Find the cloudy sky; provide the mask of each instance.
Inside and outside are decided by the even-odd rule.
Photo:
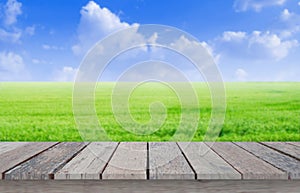
[[[300,0],[235,0],[213,1],[209,0],[203,1],[194,0],[189,1],[181,0],[175,1],[167,0],[163,1],[155,0],[97,0],[93,1],[83,0],[42,0],[38,1],[12,0],[0,0],[0,81],[72,81],[83,57],[93,44],[113,32],[127,27],[145,24],[162,24],[176,27],[189,33],[198,39],[209,51],[213,56],[225,81],[300,81]],[[118,63],[108,73],[113,73],[118,70]]]

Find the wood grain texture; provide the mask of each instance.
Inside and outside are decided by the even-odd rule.
[[[159,143],[151,142],[149,145],[149,178],[152,179],[195,179],[195,174],[192,169],[175,142],[167,142],[163,143],[163,142]]]
[[[0,154],[0,173],[2,174],[6,171],[14,167],[24,161],[43,151],[56,144],[58,144],[55,142],[35,142],[31,143],[28,143],[14,149],[10,151]],[[2,179],[2,175],[0,175],[0,179]]]
[[[4,153],[8,151],[12,150],[16,148],[24,145],[28,143],[26,142],[1,142],[0,145],[0,154]]]
[[[261,143],[280,152],[288,155],[296,159],[300,160],[300,147],[290,144],[283,142],[263,142]]]
[[[102,175],[102,179],[146,179],[147,177],[146,171],[147,167],[147,143],[145,142],[121,142],[117,148],[113,156],[109,162]]]
[[[296,180],[243,180],[245,181],[237,180],[205,180],[201,181],[191,180],[158,180],[154,181],[138,180],[111,180],[107,181],[95,180],[69,180],[40,182],[30,181],[2,181],[0,183],[0,192],[3,193],[299,193],[300,181]]]
[[[245,150],[230,142],[219,142],[210,147],[231,165],[241,173],[243,179],[287,179],[287,174],[253,155]]]
[[[78,143],[68,142],[64,143],[50,142],[2,142],[0,145],[0,170],[0,178],[13,179],[106,179],[223,179],[300,179],[300,161],[295,157],[299,157],[299,142],[263,142],[259,143],[249,142],[217,142],[210,149],[211,143],[206,143],[198,142],[186,143],[182,142],[178,143],[172,142],[153,143],[139,142],[118,143],[108,142]]]
[[[286,142],[286,143],[296,146],[300,147],[300,142]]]
[[[195,171],[197,175],[197,179],[241,179],[241,174],[232,167],[219,156],[214,152],[205,144],[202,142],[195,142],[191,143],[187,142],[180,142],[178,144],[183,151],[188,160],[191,164]]]
[[[89,145],[55,174],[54,178],[57,179],[100,179],[100,175],[101,175],[108,161],[112,155],[118,144],[119,143],[113,142],[94,142]]]
[[[250,152],[269,163],[278,168],[286,172],[291,179],[300,179],[300,161],[278,152],[265,146],[264,145],[252,142],[243,143],[239,142],[241,143],[236,143],[236,144]]]
[[[19,179],[34,180],[51,179],[55,172],[63,166],[68,161],[79,151],[86,146],[85,143],[68,142],[66,143],[61,143],[54,146],[49,149],[25,162],[10,170],[5,173],[5,179],[12,179],[17,180]]]

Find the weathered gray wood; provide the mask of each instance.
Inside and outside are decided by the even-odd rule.
[[[143,142],[123,142],[121,143],[120,143],[115,152],[113,156],[109,162],[102,175],[103,180],[104,179],[146,179],[147,175],[146,173],[147,165],[147,143]]]
[[[1,142],[0,145],[0,154],[4,153],[8,151],[12,150],[16,148],[24,145],[28,143],[26,142]]]
[[[89,145],[55,174],[54,178],[57,179],[100,179],[100,175],[101,175],[105,166],[112,155],[118,144],[119,143],[113,142],[94,142]]]
[[[281,152],[282,153],[286,154],[299,160],[300,160],[300,147],[292,145],[287,143],[281,142],[265,142],[261,143],[269,147]]]
[[[287,179],[287,174],[253,155],[245,150],[230,142],[219,142],[210,147],[231,165],[241,173],[243,179]]]
[[[286,142],[286,143],[296,146],[300,147],[300,142]]]
[[[212,147],[213,152],[207,150],[211,149],[202,143],[197,143],[193,142],[188,146],[184,143],[149,143],[149,179],[186,179],[188,178],[195,179],[194,169],[197,174],[197,179],[230,179],[232,174],[231,172],[236,170],[242,174],[244,179],[281,179],[283,178],[300,179],[300,161],[292,157],[299,156],[299,142],[287,142],[275,143],[271,142],[257,143],[244,142],[228,143],[217,143]],[[8,179],[48,179],[54,177],[58,179],[100,179],[101,173],[103,179],[146,179],[147,173],[147,143],[121,143],[119,148],[115,149],[117,143],[111,143],[115,146],[105,145],[100,144],[110,144],[103,142],[91,143],[87,148],[83,149],[86,145],[82,143],[64,143],[58,144],[53,142],[49,143],[18,143],[2,142],[0,145],[0,170],[0,178],[5,177]],[[203,152],[207,153],[202,157]],[[111,161],[107,162],[111,157]]]
[[[159,180],[155,181],[137,180],[111,180],[107,181],[95,180],[71,180],[55,181],[50,181],[45,182],[25,181],[0,181],[0,192],[3,193],[74,193],[299,193],[300,180],[249,180],[245,181],[235,180],[205,180],[201,181],[191,180]]]
[[[285,155],[267,147],[261,144],[256,143],[252,142],[245,143],[244,141],[243,143],[239,142],[241,143],[236,143],[236,144],[250,152],[269,163],[282,170],[286,171],[291,179],[300,179],[300,161]]]
[[[13,180],[22,179],[30,180],[41,179],[51,179],[58,168],[59,169],[78,152],[85,147],[85,143],[70,142],[66,143],[61,143],[36,156],[25,162],[10,170],[5,173],[5,179],[15,179]]]
[[[194,169],[197,175],[197,179],[241,179],[241,174],[233,168],[219,156],[214,152],[205,144],[202,142],[195,142],[191,143],[187,142],[180,142],[178,144],[183,151],[188,160]]]
[[[149,143],[149,178],[152,179],[195,179],[195,174],[192,169],[175,142],[157,143],[151,142],[153,143]]]
[[[37,142],[33,143],[28,143],[14,149],[1,154],[0,155],[0,173],[2,174],[6,171],[10,169],[24,161],[39,153],[52,146],[56,144],[56,142]],[[0,175],[0,179],[2,179],[2,175]]]

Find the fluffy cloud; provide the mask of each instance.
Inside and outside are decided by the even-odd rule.
[[[283,20],[287,20],[292,16],[292,12],[291,14],[288,9],[284,9],[281,14],[281,19]]]
[[[93,1],[90,1],[86,6],[82,7],[81,12],[80,10],[81,17],[78,29],[78,43],[71,48],[75,54],[82,54],[88,50],[92,46],[97,42],[109,34],[118,30],[126,28],[132,26],[138,26],[138,24],[130,24],[121,21],[119,17],[106,8],[104,6],[103,8]]]
[[[6,4],[2,8],[2,10],[0,7],[1,12],[3,9],[3,15],[0,14],[2,21],[4,25],[0,29],[0,41],[8,43],[21,43],[20,39],[23,35],[27,35],[32,36],[35,34],[35,26],[29,26],[25,28],[21,29],[17,27],[16,26],[17,21],[17,17],[22,14],[22,3],[21,3],[16,0],[7,0]]]
[[[0,63],[1,69],[5,71],[16,72],[16,73],[22,71],[24,67],[23,58],[20,56],[12,52],[0,52]]]
[[[282,30],[280,36],[283,38],[287,38],[291,37],[295,34],[299,32],[300,32],[300,15],[297,14],[293,12],[291,12],[287,9],[284,9],[281,13],[280,18],[283,23],[286,27],[286,29]]]
[[[278,6],[282,5],[287,1],[285,0],[235,0],[233,7],[234,7],[235,11],[240,12],[246,11],[251,9],[257,12],[261,11],[264,7],[274,6]]]
[[[296,13],[292,12],[287,9],[284,9],[281,14],[281,20],[291,24],[296,25],[294,24],[299,25],[300,23],[300,15]]]
[[[200,43],[207,51],[213,58],[215,63],[218,64],[220,59],[221,55],[216,53],[212,46],[207,43],[208,42],[200,42]]]
[[[21,11],[22,3],[19,2],[15,0],[8,0],[3,8],[3,23],[4,23],[6,27],[4,28],[0,28],[0,41],[6,42],[10,42],[14,43],[19,42],[19,40],[22,34],[21,30],[14,28],[9,30],[9,27],[17,22],[17,16],[22,14],[22,9]]]
[[[66,82],[67,81],[74,81],[75,77],[77,73],[78,69],[68,66],[64,66],[62,69],[56,71],[54,75],[54,81]]]
[[[19,55],[12,52],[0,52],[0,80],[4,81],[17,80],[24,80],[29,78],[29,76],[25,69],[25,65],[22,57]]]
[[[206,42],[200,42],[193,40],[188,39],[188,38],[183,35],[177,39],[177,40],[170,44],[170,47],[174,49],[182,54],[198,59],[208,58],[208,55],[206,54],[206,50],[210,56],[214,57],[214,59],[218,61],[219,55],[216,55],[212,47]],[[210,63],[209,61],[207,64]]]
[[[11,25],[17,22],[17,16],[22,14],[22,9],[21,11],[22,4],[16,0],[8,0],[4,8],[5,10],[4,12],[5,16],[4,23],[7,25]]]
[[[18,43],[20,38],[22,34],[20,31],[16,32],[17,31],[13,32],[9,32],[5,30],[0,28],[0,41],[7,42]]]
[[[263,33],[259,31],[254,31],[250,37],[249,42],[250,49],[253,51],[255,50],[259,52],[260,51],[262,51],[271,57],[273,57],[277,60],[279,60],[286,57],[291,49],[298,46],[298,41],[296,40],[286,40],[284,41],[280,39],[278,35],[267,32]]]
[[[107,8],[103,8],[91,0],[86,6],[82,7],[81,12],[81,17],[77,32],[78,38],[78,43],[73,46],[72,49],[74,54],[81,55],[85,53],[92,46],[107,35],[116,31],[130,27],[134,27],[135,28],[130,28],[130,32],[121,31],[122,34],[110,40],[109,45],[104,45],[106,52],[111,53],[110,50],[114,50],[117,48],[121,49],[126,49],[133,44],[141,44],[146,43],[155,44],[159,39],[158,34],[154,30],[152,34],[143,34],[137,32],[139,25],[137,24],[131,24],[121,21],[119,17],[114,14],[109,10]],[[183,36],[177,39],[178,40],[171,43],[171,47],[186,54],[196,55],[195,58],[204,59],[199,56],[199,52],[195,51],[195,47],[199,46],[199,42],[192,41]],[[156,49],[155,47],[151,47],[151,49],[147,49],[147,47],[143,47],[145,48],[140,48],[140,50],[136,52],[130,52],[130,54],[134,54],[138,57],[143,57],[137,53],[143,52],[148,53],[153,58],[164,58],[164,51],[160,49]],[[214,58],[217,63],[219,59],[219,55],[216,55],[212,47],[205,42],[201,42],[201,44]],[[122,64],[126,63],[132,58],[137,58],[128,56]],[[136,73],[137,77],[144,73],[144,71],[140,73]],[[213,61],[207,61],[206,64],[211,64]],[[189,70],[185,65],[183,70]],[[202,54],[207,53],[201,49]],[[98,47],[100,53],[101,51],[101,47]],[[96,73],[92,71],[91,74]],[[93,59],[97,60],[98,58]]]
[[[230,55],[234,55],[234,57],[239,57],[252,59],[263,60],[268,59],[280,60],[284,58],[288,55],[291,50],[299,45],[298,41],[293,39],[291,40],[285,40],[281,38],[276,34],[268,31],[264,32],[258,31],[254,31],[248,35],[246,32],[224,32],[222,37],[218,39],[217,46],[219,52],[225,52]],[[232,34],[229,37],[228,34]],[[224,41],[224,36],[226,37]]]
[[[239,32],[229,31],[225,31],[223,34],[222,38],[221,38],[222,40],[227,42],[234,41],[241,41],[246,38],[246,34],[245,32],[237,31]]]

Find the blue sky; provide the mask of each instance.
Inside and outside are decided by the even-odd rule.
[[[93,44],[111,33],[128,26],[146,24],[161,24],[173,26],[183,30],[194,36],[208,49],[215,59],[225,81],[300,81],[300,1],[296,0],[231,0],[217,1],[205,0],[201,1],[197,0],[186,1],[182,0],[175,1],[167,0],[163,1],[155,0],[97,0],[93,1],[83,0],[43,0],[39,1],[19,0],[0,0],[0,81],[72,81],[83,57],[86,52]],[[118,63],[110,71],[118,70]]]

